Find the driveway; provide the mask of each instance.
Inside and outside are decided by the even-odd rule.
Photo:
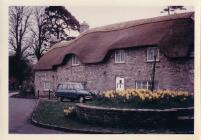
[[[35,126],[32,124],[30,119],[35,106],[37,101],[36,99],[29,99],[13,98],[9,98],[9,133],[12,134],[64,134],[65,132],[49,129],[39,127]]]

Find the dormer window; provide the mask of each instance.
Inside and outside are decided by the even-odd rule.
[[[125,50],[116,50],[115,53],[115,63],[125,63],[126,55]]]
[[[148,48],[147,49],[147,62],[154,62],[155,60],[155,55],[156,57],[156,61],[159,61],[159,51],[158,47],[150,47]]]
[[[80,65],[80,62],[78,58],[74,55],[72,57],[72,66],[75,66]]]

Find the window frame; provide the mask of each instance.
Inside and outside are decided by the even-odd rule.
[[[117,64],[126,63],[126,51],[122,49],[118,49],[120,50],[115,50],[115,63]],[[122,59],[123,57],[124,59],[125,60]],[[118,53],[119,53],[119,54],[118,55]],[[119,58],[118,59],[118,57],[119,57]]]
[[[44,91],[48,91],[51,90],[51,82],[49,81],[43,81],[43,89]],[[48,82],[48,87],[47,85]]]
[[[77,57],[74,55],[72,55],[72,66],[76,66],[80,65],[80,61],[79,61],[78,57]]]
[[[137,89],[141,89],[150,90],[149,87],[151,87],[151,81],[149,80],[146,80],[142,81],[135,81],[135,88]],[[154,84],[157,84],[156,90],[160,89],[159,88],[159,82],[158,81],[154,81]],[[146,87],[146,89],[144,88],[142,87]],[[147,84],[144,84],[145,83]]]
[[[148,47],[147,50],[147,54],[146,61],[149,62],[154,62],[154,57],[153,59],[149,59],[149,56],[148,58],[150,50],[153,49],[157,49],[158,54],[156,58],[156,62],[160,61],[159,60],[160,54],[159,55],[160,52],[158,47]],[[155,56],[155,52],[154,50],[154,54]]]

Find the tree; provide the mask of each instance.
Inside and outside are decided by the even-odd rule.
[[[9,49],[14,52],[15,56],[16,54],[16,59],[19,60],[23,57],[23,55],[28,48],[29,48],[31,44],[29,40],[29,36],[28,29],[30,25],[30,21],[29,21],[31,13],[30,9],[27,6],[26,8],[23,6],[14,6],[16,7],[10,6],[9,9],[9,45],[10,45]]]
[[[34,21],[37,21],[33,23],[35,23],[35,26],[31,29],[32,33],[32,40],[31,42],[33,43],[31,47],[32,47],[33,51],[34,52],[30,55],[34,55],[37,59],[38,60],[42,57],[44,53],[48,48],[49,45],[47,32],[46,32],[45,28],[46,24],[44,19],[46,18],[45,16],[44,9],[46,8],[42,7],[35,7],[34,10],[33,15]]]
[[[80,24],[79,23],[77,19],[73,16],[72,15],[65,7],[61,6],[50,6],[45,9],[46,18],[45,21],[46,26],[45,29],[47,33],[48,33],[50,38],[56,38],[57,41],[66,40],[70,40],[74,38],[75,37],[70,36],[70,30],[79,31]]]
[[[32,30],[32,45],[33,53],[30,55],[33,55],[39,60],[52,44],[62,40],[70,40],[76,38],[72,36],[70,36],[70,32],[71,30],[78,31],[79,29],[79,23],[71,13],[66,10],[65,7],[59,6],[51,6],[49,7],[34,7],[33,18],[34,22]],[[68,31],[69,33],[66,32]]]
[[[167,12],[169,16],[171,13],[171,12],[175,12],[177,10],[185,10],[187,9],[183,7],[185,6],[167,6],[167,7],[163,9],[164,10],[160,12],[162,13]]]
[[[23,85],[22,84],[22,82],[25,80],[31,79],[30,78],[32,75],[32,67],[27,58],[23,58],[18,62],[19,61],[15,58],[18,56],[14,55],[10,55],[12,56],[9,56],[9,78],[12,77],[18,78],[17,79],[17,84]],[[20,66],[20,71],[18,66],[18,65]]]
[[[21,84],[22,84],[23,79],[23,75],[19,74],[23,71],[23,67],[20,65],[22,64],[21,62],[27,57],[26,54],[26,50],[30,47],[31,43],[29,40],[30,36],[30,35],[28,32],[30,24],[30,20],[31,12],[29,8],[30,7],[18,6],[10,6],[9,9],[9,48],[13,53],[15,61],[15,70],[17,74],[15,75],[20,85]]]

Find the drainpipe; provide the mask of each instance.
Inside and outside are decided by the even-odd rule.
[[[152,80],[151,89],[152,93],[154,89],[154,83],[155,77],[155,73],[156,59],[156,55],[154,55],[154,61],[152,73]]]

